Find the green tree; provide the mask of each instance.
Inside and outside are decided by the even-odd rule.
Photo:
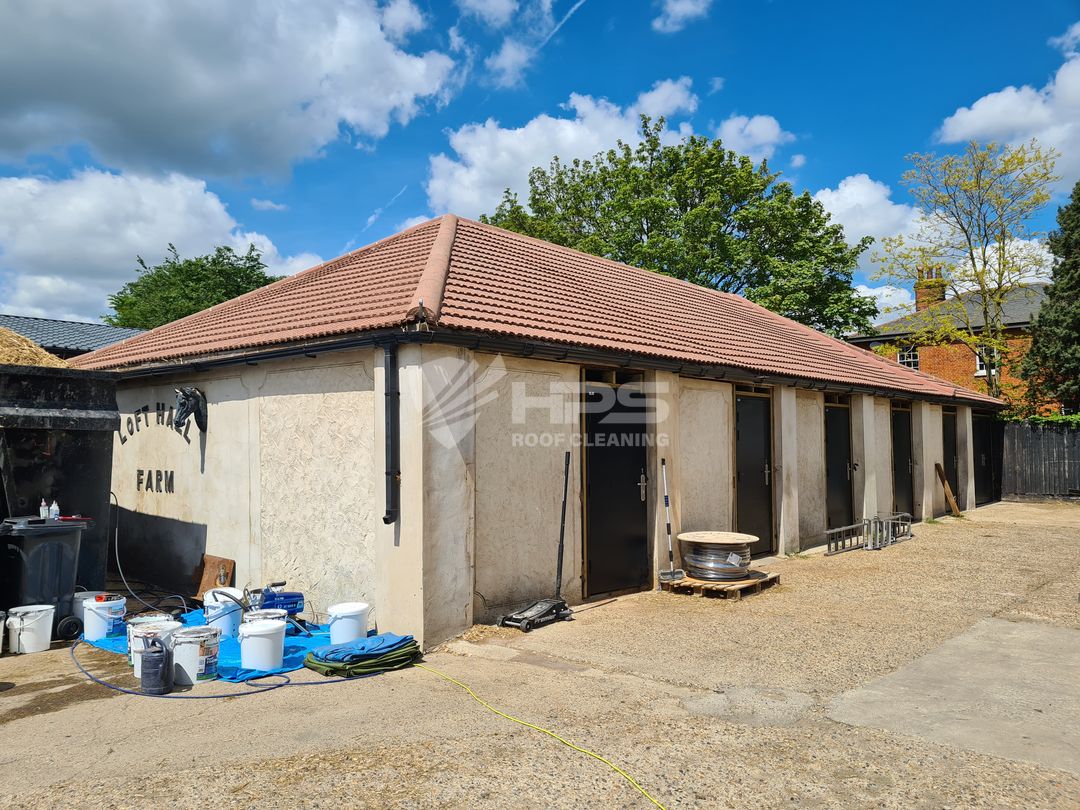
[[[1049,248],[1054,258],[1051,284],[1046,291],[1046,298],[1032,327],[1032,344],[1021,364],[1021,374],[1028,385],[1029,401],[1033,408],[1048,402],[1059,402],[1072,413],[1080,413],[1080,181],[1073,189],[1069,203],[1059,209],[1057,216],[1058,229],[1049,235]]]
[[[988,394],[1003,396],[999,370],[1016,362],[1010,351],[1003,307],[1016,290],[1025,288],[1044,270],[1045,260],[1038,233],[1029,223],[1050,200],[1050,187],[1058,178],[1054,173],[1056,151],[1042,148],[1035,142],[1015,147],[995,144],[981,145],[972,141],[957,155],[914,154],[907,157],[913,166],[903,177],[915,199],[919,217],[915,233],[884,238],[882,255],[874,257],[883,265],[879,277],[929,292],[936,290],[943,299],[917,314],[919,327],[904,343],[909,346],[961,343],[981,358],[986,370],[985,383]]]
[[[150,267],[138,256],[138,278],[126,284],[108,299],[114,313],[104,317],[105,322],[114,326],[151,329],[205,309],[271,283],[279,278],[266,274],[260,251],[252,243],[242,256],[229,247],[219,247],[210,255],[181,259],[174,245],[169,244],[168,256],[159,264]]]
[[[565,163],[556,156],[548,169],[535,168],[530,172],[528,209],[508,189],[493,214],[480,219],[495,225],[631,265],[649,269],[707,287],[740,294],[776,312],[832,334],[868,330],[877,307],[871,298],[858,295],[852,286],[852,272],[871,238],[849,246],[840,225],[831,223],[827,211],[807,193],[799,195],[763,162],[755,166],[750,158],[725,149],[720,141],[693,135],[675,144],[662,144],[663,118],[653,122],[643,115],[640,142],[633,146],[619,141],[616,147],[591,159]]]

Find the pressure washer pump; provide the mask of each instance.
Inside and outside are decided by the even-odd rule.
[[[304,611],[305,605],[304,595],[300,591],[284,591],[285,581],[270,583],[261,590],[252,591],[247,594],[248,600],[253,609],[284,609],[290,617],[294,618]]]

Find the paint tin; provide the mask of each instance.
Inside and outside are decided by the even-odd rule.
[[[137,679],[141,678],[141,669],[142,655],[149,647],[151,639],[156,638],[167,644],[171,634],[183,627],[182,623],[173,620],[167,619],[156,623],[144,623],[129,627],[129,654],[132,659],[134,670],[134,675]]]
[[[191,685],[216,679],[221,632],[217,627],[200,626],[202,627],[189,627],[177,630],[172,633],[170,639],[174,662],[175,680],[176,685]]]
[[[126,627],[128,654],[128,661],[129,665],[133,664],[132,652],[133,648],[132,642],[134,630],[142,625],[155,624],[172,620],[172,616],[164,613],[148,613],[131,617],[126,622]]]

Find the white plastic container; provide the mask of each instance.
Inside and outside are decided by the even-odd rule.
[[[172,632],[170,639],[174,664],[174,682],[178,685],[191,685],[217,679],[217,668],[221,631],[218,627],[200,626],[178,629]]]
[[[126,629],[128,653],[128,661],[129,665],[133,664],[132,652],[133,646],[133,635],[135,630],[144,625],[164,622],[172,620],[172,616],[164,613],[150,613],[134,616],[126,621]]]
[[[368,617],[370,606],[364,602],[346,602],[330,606],[328,610],[330,631],[330,644],[345,644],[366,637],[368,629]]]
[[[108,601],[84,600],[84,637],[86,641],[94,641],[114,637],[122,637],[126,635],[126,629],[124,618],[126,611],[126,598],[121,597]]]
[[[276,670],[282,668],[286,623],[281,620],[266,619],[244,623],[240,627],[238,633],[241,649],[241,665],[243,669],[266,671]]]
[[[204,614],[208,626],[218,627],[223,637],[235,637],[241,621],[242,608],[237,604],[228,600],[221,602],[204,602]]]
[[[33,653],[48,650],[50,646],[55,607],[51,605],[32,605],[10,608],[6,622],[8,633],[8,651],[14,654]]]
[[[98,595],[103,595],[108,592],[102,591],[78,591],[73,594],[73,615],[76,617],[85,625],[85,608],[84,604],[87,600],[91,601],[95,600]]]
[[[181,623],[173,620],[167,620],[156,623],[145,623],[137,625],[133,628],[129,625],[129,652],[134,668],[134,676],[141,679],[141,666],[142,654],[148,647],[148,643],[151,638],[158,638],[168,646],[171,635],[182,627]]]

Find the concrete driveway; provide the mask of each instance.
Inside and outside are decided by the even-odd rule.
[[[1080,676],[1080,507],[1066,504],[999,504],[916,529],[916,539],[885,551],[784,559],[768,566],[782,575],[781,586],[737,603],[651,592],[583,606],[575,621],[526,634],[481,627],[426,657],[429,664],[468,684],[490,703],[608,757],[668,807],[1080,807]],[[119,695],[89,683],[74,670],[66,649],[0,660],[0,707],[0,804],[7,806],[250,806],[641,807],[649,802],[604,765],[486,711],[458,687],[418,668],[347,684],[291,688],[231,700],[161,701]],[[97,673],[122,681],[127,668],[110,655],[80,650],[80,658]],[[236,691],[218,684],[201,690]]]

